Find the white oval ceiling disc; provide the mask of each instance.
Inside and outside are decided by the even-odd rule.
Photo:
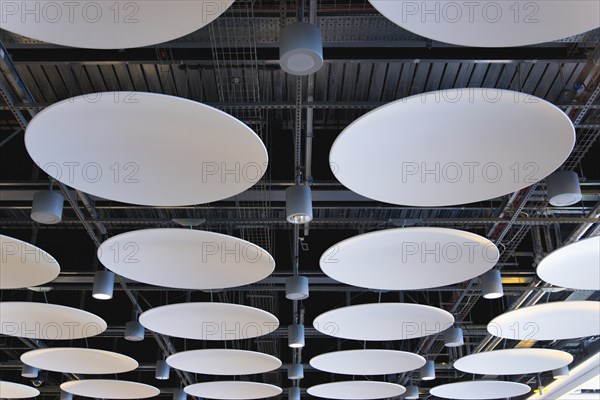
[[[231,349],[203,349],[180,352],[168,357],[167,362],[170,366],[176,369],[195,373],[211,375],[245,375],[258,374],[272,371],[281,367],[282,363],[278,358],[267,354],[251,351]]]
[[[216,399],[232,400],[255,399],[259,399],[277,396],[282,393],[282,389],[276,386],[268,384],[254,382],[240,381],[217,381],[213,382],[206,382],[189,385],[183,389],[188,394],[199,398]]]
[[[338,351],[324,354],[313,357],[310,361],[310,365],[314,368],[323,371],[333,373],[351,375],[384,375],[402,373],[418,369],[425,365],[426,359],[417,354],[407,352],[391,350],[369,349],[363,350],[354,350]]]
[[[588,238],[563,247],[553,252],[547,256],[538,264],[537,271],[538,276],[543,280],[556,286],[573,289],[584,290],[600,290],[600,236]]]
[[[573,356],[563,351],[539,348],[520,348],[516,349],[508,349],[477,353],[466,356],[459,359],[454,362],[453,367],[457,370],[473,374],[490,375],[496,376],[501,375],[517,375],[537,373],[561,368],[570,364],[573,360]]]
[[[54,340],[71,340],[95,336],[105,331],[107,327],[106,322],[99,317],[83,310],[59,305],[28,302],[0,302],[0,333],[9,336],[22,337],[31,339]]]
[[[329,248],[320,258],[320,266],[324,273],[336,280],[350,285],[383,290],[413,290],[444,286],[468,280],[480,275],[491,269],[497,262],[499,255],[497,247],[490,241],[476,234],[452,229],[423,227],[425,228],[405,228],[385,230],[359,235],[343,241]]]
[[[186,99],[159,94],[136,92],[106,92],[81,96],[54,104],[41,112],[30,122],[25,135],[26,148],[37,165],[49,175],[69,186],[101,198],[133,204],[152,206],[182,206],[214,202],[239,194],[252,186],[262,177],[268,164],[268,155],[262,140],[246,125],[230,115],[209,106]]]
[[[600,302],[594,301],[562,301],[535,305],[507,312],[495,318],[488,324],[487,329],[491,335],[514,340],[557,340],[572,339],[600,335]]]
[[[12,382],[4,381],[0,381],[0,398],[5,399],[12,399],[31,398],[39,396],[40,394],[39,390],[35,388],[21,384]]]
[[[138,362],[132,358],[121,354],[102,350],[83,348],[45,348],[27,352],[21,355],[21,361],[25,364],[43,370],[66,373],[93,374],[113,374],[131,371],[138,367]]]
[[[406,390],[403,386],[393,383],[373,381],[341,381],[313,386],[307,389],[307,393],[312,396],[329,399],[352,400],[380,399],[394,397],[402,395]]]
[[[430,394],[440,398],[465,400],[502,399],[516,397],[529,393],[531,388],[526,384],[504,381],[486,381],[469,381],[446,384],[435,387],[430,390]]]
[[[216,341],[246,339],[266,335],[274,331],[279,325],[278,319],[273,315],[263,310],[242,305],[222,303],[180,303],[157,307],[142,313],[139,318],[139,322],[148,329],[158,333],[174,337],[201,340],[212,340]]]
[[[2,10],[2,28],[15,33],[34,39],[64,46],[95,49],[121,49],[154,45],[173,40],[193,32],[207,25],[227,10],[234,0],[158,0],[133,2],[128,0],[102,1],[91,1],[85,0],[74,3],[46,0],[32,0],[18,1],[0,0],[0,6]]]
[[[327,335],[345,339],[378,341],[401,340],[423,337],[441,332],[451,327],[454,322],[454,317],[445,310],[425,305],[400,303],[375,303],[373,304],[365,304],[343,307],[326,312],[315,318],[313,325],[316,330]]]
[[[10,237],[4,235],[0,235],[0,247],[2,255],[0,262],[0,289],[13,289],[29,287],[41,285],[49,282],[56,278],[60,272],[60,267],[57,261],[49,254],[43,250],[29,243]]]
[[[107,399],[137,399],[154,397],[160,394],[160,390],[152,386],[135,382],[115,380],[87,379],[85,380],[69,381],[61,384],[60,388],[64,391],[72,394],[78,396]]]
[[[486,1],[458,2],[451,0],[443,0],[435,2],[418,2],[406,0],[369,0],[374,7],[387,18],[401,27],[425,38],[458,45],[477,47],[506,47],[521,46],[544,43],[569,37],[600,27],[600,5],[598,1],[580,0],[565,0],[532,2],[527,0],[490,2]]]
[[[185,229],[147,229],[129,232],[114,236],[103,243],[98,250],[98,258],[103,265],[117,274],[133,280],[159,286],[187,289],[220,289],[247,285],[261,280],[269,276],[275,268],[275,261],[267,251],[254,244],[238,238],[213,232]]]
[[[561,110],[544,100],[522,93],[495,89],[470,88],[445,90],[421,94],[387,104],[368,113],[352,123],[338,136],[330,151],[330,166],[337,179],[352,191],[375,200],[400,205],[437,207],[478,202],[509,194],[531,185],[550,174],[562,164],[572,151],[575,141],[575,132],[572,122]]]

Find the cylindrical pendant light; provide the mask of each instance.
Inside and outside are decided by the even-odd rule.
[[[464,341],[463,330],[457,327],[453,327],[448,329],[444,333],[444,341],[446,347],[459,347],[463,345]]]
[[[141,341],[144,339],[145,331],[144,327],[137,321],[127,321],[125,328],[125,333],[124,338],[129,341]]]
[[[301,348],[305,346],[304,325],[298,324],[288,325],[288,343],[289,347],[294,348]]]
[[[177,389],[173,394],[173,400],[186,400],[187,398],[187,393],[182,389]]]
[[[430,360],[428,360],[424,366],[420,369],[420,376],[421,380],[427,381],[429,380],[433,380],[436,378],[435,371],[435,366],[434,361]]]
[[[281,33],[280,44],[280,64],[282,69],[289,74],[300,76],[308,75],[316,72],[323,66],[323,49],[322,34],[318,26],[310,23],[302,22],[298,22],[286,26]]]
[[[39,374],[39,369],[26,364],[23,364],[21,374],[22,377],[27,378],[37,378]]]
[[[170,375],[170,367],[167,363],[166,360],[162,359],[164,360],[158,360],[156,364],[155,377],[155,379],[160,380],[168,380]]]
[[[303,276],[293,276],[286,279],[286,298],[290,300],[301,300],[305,299],[309,297],[309,281],[307,277]]]
[[[288,379],[293,380],[303,379],[304,377],[304,368],[302,364],[298,363],[294,363],[289,365],[287,369],[288,373]]]
[[[546,178],[547,196],[548,194],[549,203],[554,206],[569,206],[577,203],[582,200],[581,190],[577,173],[572,171],[560,171],[552,174]]]
[[[555,368],[552,372],[554,380],[555,379],[564,379],[568,377],[569,375],[569,370],[568,366],[563,366],[563,367],[556,369]]]
[[[34,194],[32,207],[30,216],[32,220],[42,224],[55,224],[60,222],[62,218],[64,199],[60,193],[53,191],[39,191]]]
[[[482,294],[484,298],[489,299],[496,299],[502,297],[504,293],[503,289],[502,282],[501,274],[499,270],[491,270],[483,274],[480,278],[480,285]]]
[[[404,395],[404,398],[408,400],[412,400],[417,399],[419,398],[419,394],[418,387],[416,386],[412,386],[412,385],[406,387],[406,391]]]
[[[104,270],[98,270],[95,274],[93,285],[93,290],[92,295],[95,299],[102,300],[107,300],[112,299],[113,295],[114,281],[114,273]]]
[[[61,390],[60,395],[60,400],[72,400],[73,396],[71,393],[64,391]]]
[[[288,400],[300,400],[301,398],[301,389],[298,387],[290,387],[288,390]]]
[[[288,222],[295,224],[304,224],[309,222],[313,219],[312,199],[312,195],[310,187],[306,185],[296,185],[289,187],[286,191],[286,217]]]

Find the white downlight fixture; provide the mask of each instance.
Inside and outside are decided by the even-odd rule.
[[[288,346],[291,348],[301,348],[305,346],[304,325],[300,324],[294,324],[288,326]]]
[[[501,277],[501,274],[499,270],[491,270],[483,274],[480,278],[480,284],[482,295],[485,299],[496,299],[502,297],[504,294]]]
[[[286,279],[286,298],[290,300],[301,300],[305,299],[309,297],[309,279],[304,276],[293,276]]]
[[[427,360],[425,364],[420,370],[420,376],[421,380],[426,381],[433,380],[436,378],[434,361],[430,360]]]
[[[548,176],[545,181],[546,181],[547,193],[550,204],[557,207],[564,206],[569,206],[577,203],[582,200],[582,197],[578,174],[572,171],[558,171]]]
[[[444,332],[444,337],[445,347],[459,347],[464,344],[464,340],[463,329],[456,327],[452,327]]]
[[[312,199],[312,195],[310,187],[306,185],[295,185],[286,189],[286,217],[287,221],[293,224],[302,224],[309,223],[313,218]]]
[[[41,224],[56,224],[62,221],[64,198],[61,194],[54,191],[49,190],[47,191],[39,191],[34,194],[33,202],[31,212],[31,219]]]
[[[308,75],[316,72],[323,66],[323,51],[322,34],[318,26],[310,23],[302,22],[298,22],[289,25],[284,28],[281,34],[280,47],[280,64],[282,69],[288,74],[300,76]]]
[[[92,295],[95,299],[102,300],[107,300],[112,299],[113,295],[114,283],[114,273],[104,270],[98,270],[95,274],[93,285]]]

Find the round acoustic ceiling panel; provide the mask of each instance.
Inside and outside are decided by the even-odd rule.
[[[195,373],[211,375],[245,375],[258,374],[272,371],[281,367],[282,363],[278,358],[264,353],[243,350],[231,349],[203,349],[180,352],[169,356],[166,361],[172,367],[176,369]]]
[[[179,303],[153,308],[141,314],[139,320],[144,327],[158,333],[174,337],[201,340],[212,340],[216,341],[246,339],[262,336],[273,332],[279,325],[278,319],[273,315],[263,310],[238,304],[216,303]]]
[[[329,399],[352,400],[381,399],[399,396],[403,394],[406,390],[403,386],[393,383],[374,381],[340,381],[313,386],[307,389],[307,393],[311,396]]]
[[[374,7],[387,18],[401,27],[421,36],[434,40],[459,45],[477,47],[506,47],[530,45],[553,41],[582,33],[600,27],[600,5],[597,1],[581,0],[531,2],[523,0],[512,2],[499,1],[495,2],[484,1],[458,2],[447,0],[432,2],[418,2],[406,0],[369,0]]]
[[[95,49],[121,49],[154,45],[173,40],[198,30],[211,22],[227,10],[234,0],[159,0],[135,2],[124,0],[117,0],[112,2],[83,0],[75,3],[46,0],[28,0],[17,2],[6,0],[0,0],[3,17],[2,28],[15,33],[34,39],[65,46]]]
[[[21,360],[24,364],[44,370],[56,372],[69,373],[89,374],[93,375],[98,374],[114,374],[132,371],[138,367],[138,362],[132,358],[121,354],[102,350],[83,348],[45,348],[27,352],[21,355]]]
[[[315,318],[313,325],[316,330],[327,335],[345,339],[375,341],[402,340],[423,337],[441,332],[451,327],[454,322],[454,317],[448,311],[426,305],[399,303],[374,303],[349,306],[332,310],[324,313]]]
[[[192,205],[217,201],[239,194],[254,185],[263,175],[268,163],[267,151],[261,139],[246,125],[230,115],[209,106],[186,99],[160,94],[136,92],[104,92],[76,97],[54,104],[36,115],[27,128],[24,141],[29,154],[39,167],[52,177],[71,187],[102,198],[127,203],[151,206],[175,206]]]
[[[241,286],[259,281],[270,275],[276,266],[274,260],[268,252],[254,244],[238,238],[213,232],[185,229],[147,229],[129,232],[114,236],[103,243],[98,250],[98,257],[102,264],[117,274],[133,280],[159,286],[187,289],[220,289]]]
[[[507,312],[495,318],[488,324],[487,329],[490,334],[501,338],[516,340],[557,340],[570,339],[600,335],[600,302],[594,301],[563,301],[535,305]]]
[[[468,280],[480,275],[491,269],[497,262],[499,255],[497,247],[490,241],[476,234],[458,230],[443,228],[421,227],[392,229],[372,232],[347,239],[331,247],[321,256],[320,265],[324,273],[336,280],[350,285],[383,290],[412,290],[444,286]]]
[[[282,393],[282,389],[276,386],[268,384],[254,382],[240,381],[216,381],[212,382],[206,382],[189,385],[183,389],[188,394],[199,398],[231,400],[254,399],[259,399],[277,396]]]
[[[45,251],[29,243],[4,235],[0,235],[0,247],[2,251],[2,256],[0,262],[0,289],[12,289],[36,286],[44,284],[51,281],[57,277],[60,272],[60,267],[57,261],[49,254]]]
[[[528,385],[513,382],[503,381],[498,381],[483,380],[479,381],[469,381],[446,384],[435,387],[430,390],[430,394],[439,398],[465,400],[502,399],[516,397],[529,393],[531,389]]]
[[[31,398],[39,396],[40,394],[39,390],[35,388],[25,385],[17,383],[6,381],[0,381],[0,398],[5,399],[12,399]]]
[[[154,397],[160,394],[160,390],[152,386],[135,382],[116,380],[87,379],[83,380],[69,381],[61,384],[60,388],[64,391],[72,394],[78,396],[94,398],[111,399],[137,399]]]
[[[554,285],[571,289],[590,290],[600,290],[600,236],[596,236],[590,238],[584,239],[563,247],[553,252],[547,256],[538,264],[537,271],[538,276],[543,280]]]
[[[59,305],[28,302],[0,302],[0,333],[8,336],[23,337],[31,339],[56,340],[71,340],[95,336],[105,331],[107,327],[106,322],[99,317],[83,310]]]
[[[468,88],[437,91],[413,96],[393,102],[373,110],[352,123],[338,136],[330,151],[330,167],[338,180],[354,192],[376,200],[399,205],[436,207],[470,203],[492,199],[527,187],[550,174],[562,164],[572,151],[575,141],[575,130],[569,117],[549,102],[523,93],[494,89]]]
[[[417,354],[401,351],[377,349],[366,349],[362,350],[352,350],[338,351],[324,354],[313,357],[310,361],[310,365],[314,368],[325,372],[350,375],[384,375],[401,373],[421,368],[426,362],[425,358]]]
[[[466,356],[459,359],[454,362],[453,367],[457,370],[472,374],[491,375],[495,376],[502,375],[516,375],[537,373],[561,368],[570,364],[573,360],[573,356],[566,352],[552,349],[534,348],[519,348],[517,349],[508,349],[477,353]]]

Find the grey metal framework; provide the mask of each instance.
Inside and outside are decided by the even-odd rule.
[[[499,49],[460,48],[428,40],[403,30],[382,17],[365,1],[307,0],[307,18],[315,21],[324,33],[325,66],[313,76],[299,79],[285,74],[277,65],[280,28],[296,19],[296,1],[238,0],[231,9],[209,26],[176,41],[148,48],[119,51],[99,51],[63,48],[0,31],[0,224],[3,233],[50,246],[65,258],[62,275],[42,294],[27,290],[1,291],[0,299],[43,299],[108,312],[109,330],[81,345],[127,352],[140,360],[141,368],[124,376],[161,387],[161,396],[169,396],[183,384],[216,379],[177,371],[165,382],[154,381],[154,362],[159,355],[208,345],[151,334],[138,346],[122,340],[125,322],[131,317],[131,309],[143,310],[170,302],[208,299],[256,306],[279,315],[282,327],[266,337],[225,343],[229,347],[257,350],[283,358],[282,369],[256,377],[243,377],[290,387],[284,368],[292,362],[284,327],[291,323],[292,303],[285,298],[284,285],[298,255],[300,272],[311,278],[311,296],[299,305],[306,317],[306,347],[294,356],[307,367],[301,388],[339,378],[310,368],[309,357],[334,349],[361,348],[363,344],[328,338],[309,326],[319,312],[342,305],[382,299],[432,304],[450,311],[465,330],[465,347],[446,349],[441,335],[380,345],[387,348],[413,351],[435,359],[438,379],[432,383],[419,382],[417,372],[381,377],[388,382],[417,383],[425,390],[446,381],[469,377],[451,368],[452,361],[463,355],[503,347],[545,347],[568,350],[579,360],[600,347],[600,337],[545,343],[505,341],[488,335],[485,323],[504,311],[550,300],[600,299],[598,292],[565,290],[557,292],[536,277],[535,266],[545,254],[565,244],[600,233],[600,147],[600,30],[527,48]],[[517,90],[540,97],[557,105],[575,122],[577,145],[563,168],[580,173],[584,200],[570,207],[550,207],[543,181],[505,197],[457,207],[425,208],[395,206],[360,197],[337,183],[328,167],[328,147],[343,128],[368,111],[394,100],[427,91],[463,87],[481,87]],[[33,115],[55,102],[81,94],[115,90],[166,93],[207,103],[238,117],[256,131],[268,147],[272,164],[262,181],[247,192],[221,202],[187,207],[155,208],[108,202],[56,183],[68,201],[60,225],[38,225],[29,218],[33,193],[48,186],[48,177],[34,166],[24,149],[22,135]],[[418,291],[378,293],[343,285],[325,276],[317,265],[321,252],[339,240],[368,231],[407,226],[447,226],[482,234],[498,244],[506,295],[501,301],[482,300],[477,279],[448,287]],[[182,226],[194,219],[199,228],[236,235],[264,247],[275,256],[277,267],[274,276],[245,288],[208,293],[152,287],[120,278],[113,301],[103,305],[91,301],[94,249],[107,237],[133,229]],[[285,189],[294,183],[299,173],[311,182],[314,195],[314,221],[296,231],[285,221]],[[41,341],[0,336],[0,376],[19,380],[20,353],[49,345]],[[82,377],[47,373],[41,391],[43,397],[57,397],[59,382]],[[551,373],[516,377],[534,388],[552,381]]]

